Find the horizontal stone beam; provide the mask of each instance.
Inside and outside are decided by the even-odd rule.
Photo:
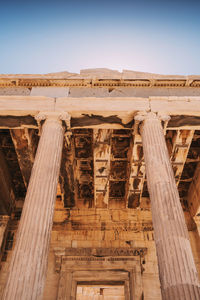
[[[0,115],[11,115],[16,116],[33,115],[37,114],[40,111],[52,111],[54,110],[55,100],[54,98],[33,96],[0,96]]]
[[[152,111],[161,114],[167,114],[171,116],[171,119],[168,124],[168,129],[200,129],[200,97],[151,97],[147,98],[131,97],[109,97],[105,98],[85,97],[79,98],[67,97],[53,98],[40,96],[0,96],[0,128],[20,128],[22,127],[37,128],[37,123],[33,117],[40,111],[67,111],[71,116],[71,127],[74,128],[102,128],[106,129],[125,128],[132,128],[134,123],[134,116],[139,111]]]
[[[150,110],[153,112],[163,114],[167,114],[171,116],[181,115],[190,116],[200,116],[200,97],[177,97],[173,96],[175,97],[149,97],[150,105]]]

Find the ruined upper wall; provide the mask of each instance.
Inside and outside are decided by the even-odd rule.
[[[175,75],[164,75],[131,71],[125,70],[121,72],[107,69],[88,69],[86,70],[81,70],[79,74],[66,72],[62,72],[45,74],[18,74],[0,75],[0,95],[21,95],[57,97],[138,97],[161,96],[200,96],[200,76],[194,75],[189,76]]]
[[[186,80],[193,80],[195,79],[200,80],[200,75],[191,75],[187,76],[181,75],[166,75],[153,73],[133,71],[129,70],[124,70],[121,72],[118,71],[105,68],[97,68],[95,69],[86,69],[80,70],[80,74],[67,72],[68,71],[43,74],[0,74],[0,79],[4,78],[11,79],[23,78],[26,79],[82,79],[126,79],[124,80],[131,79],[143,79],[141,80],[148,79],[165,79],[174,80],[176,79],[181,80],[179,79]]]

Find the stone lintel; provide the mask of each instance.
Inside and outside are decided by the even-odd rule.
[[[22,127],[37,128],[37,124],[34,118],[38,113],[43,111],[48,112],[68,112],[71,116],[71,128],[103,128],[107,129],[111,128],[132,128],[135,116],[139,111],[147,112],[151,111],[160,115],[167,115],[171,116],[167,126],[168,129],[200,129],[200,97],[151,97],[147,98],[129,97],[109,97],[105,98],[87,97],[78,98],[68,97],[51,98],[47,97],[26,96],[0,96],[0,128],[20,128]]]
[[[125,248],[64,248],[56,247],[55,249],[54,247],[55,259],[55,270],[56,272],[60,272],[62,264],[68,261],[80,261],[84,262],[91,261],[95,262],[112,264],[112,262],[116,261],[120,262],[127,261],[133,262],[136,261],[142,257],[144,258],[147,253],[147,248],[143,247]]]

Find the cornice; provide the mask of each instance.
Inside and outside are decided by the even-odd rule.
[[[178,79],[144,79],[100,79],[102,78],[96,79],[90,79],[78,78],[72,79],[50,78],[16,78],[12,76],[11,78],[0,76],[0,87],[24,87],[28,88],[37,87],[162,87],[166,88],[171,87],[187,87],[200,88],[200,78]]]

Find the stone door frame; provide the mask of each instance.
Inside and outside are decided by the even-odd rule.
[[[60,273],[58,289],[57,300],[75,300],[76,298],[77,284],[83,282],[91,285],[95,283],[101,285],[109,283],[114,285],[119,283],[124,285],[125,295],[125,300],[138,300],[142,299],[143,292],[142,283],[142,268],[141,261],[146,253],[146,248],[135,249],[131,248],[122,248],[118,249],[108,248],[98,248],[94,249],[88,248],[67,248],[63,249],[55,249],[56,265],[56,271]]]
[[[114,285],[118,285],[119,284],[124,286],[125,296],[125,300],[130,300],[129,272],[116,270],[109,271],[97,270],[89,270],[91,271],[85,270],[76,270],[78,271],[71,272],[69,271],[65,273],[65,278],[68,280],[67,285],[65,291],[65,295],[62,295],[59,290],[59,292],[60,298],[58,296],[58,299],[63,299],[69,300],[76,299],[76,295],[77,287],[78,283],[87,283],[91,285],[91,286],[95,284],[102,285],[107,284]],[[61,288],[62,292],[64,291]],[[62,297],[64,296],[65,298]]]

